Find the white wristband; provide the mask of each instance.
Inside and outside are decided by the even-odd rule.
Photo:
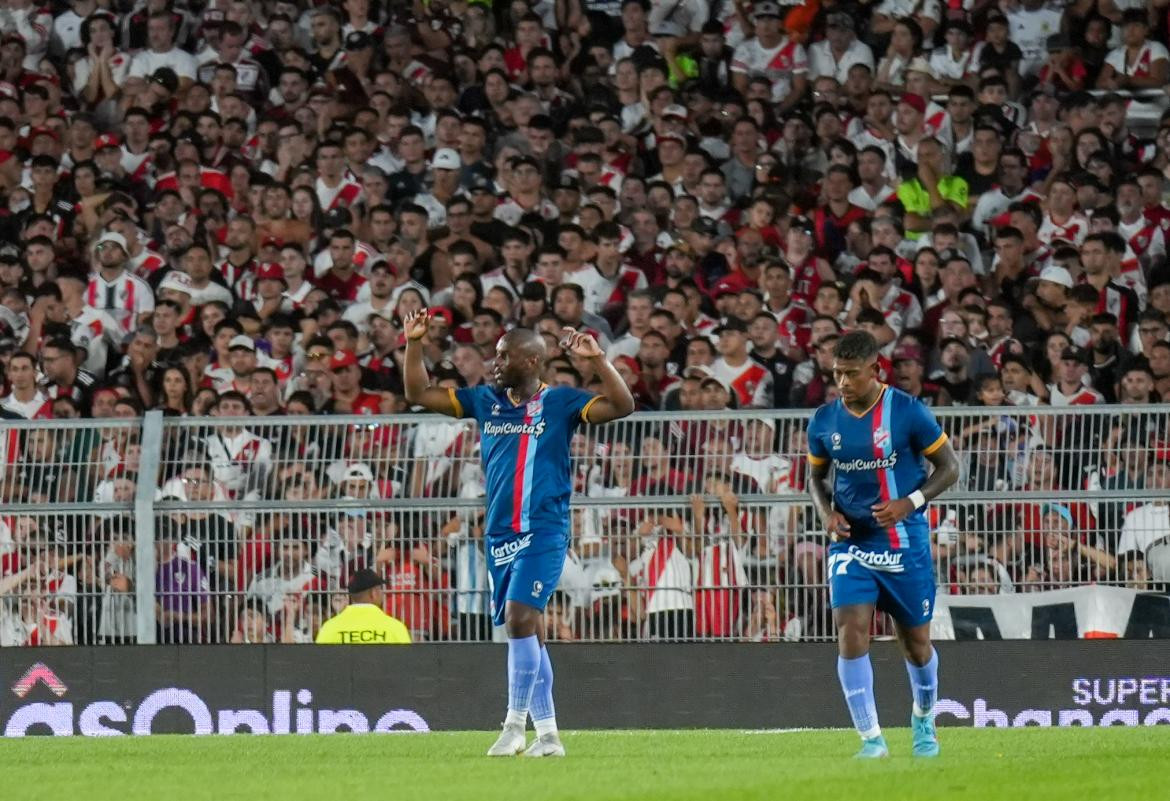
[[[916,490],[907,497],[913,503],[915,510],[922,508],[927,502],[923,493],[919,490]]]

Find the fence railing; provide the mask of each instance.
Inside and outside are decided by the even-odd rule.
[[[98,643],[310,641],[320,623],[344,602],[343,579],[358,567],[372,567],[387,578],[387,611],[404,620],[419,640],[491,639],[482,537],[483,483],[475,424],[427,416],[164,419],[150,412],[142,419],[16,422],[0,430],[3,510],[0,514],[0,645]],[[735,640],[829,639],[833,632],[825,574],[827,542],[806,496],[805,411],[643,413],[607,426],[581,428],[573,443],[575,487],[571,525],[573,549],[547,616],[549,638],[580,640],[700,639]],[[1091,408],[939,409],[938,415],[960,454],[964,472],[958,486],[930,507],[931,543],[940,593],[1008,593],[1102,583],[1162,591],[1170,580],[1170,541],[1136,509],[1170,499],[1164,460],[1170,456],[1170,406]],[[890,633],[887,620],[874,633]]]

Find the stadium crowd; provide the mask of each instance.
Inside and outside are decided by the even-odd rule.
[[[863,327],[882,343],[882,378],[933,405],[1004,406],[950,432],[968,458],[968,489],[1170,488],[1165,451],[1141,447],[1166,438],[1166,415],[1130,415],[1070,443],[1056,423],[1022,423],[1019,407],[1157,403],[1170,393],[1169,134],[1166,3],[1127,0],[912,2],[605,0],[398,3],[214,0],[210,3],[7,0],[0,12],[0,418],[113,420],[101,431],[34,430],[5,436],[5,501],[127,501],[135,495],[139,449],[134,426],[115,423],[155,408],[174,418],[257,417],[256,425],[170,428],[159,497],[166,502],[475,495],[474,432],[458,423],[317,428],[264,423],[265,416],[404,413],[401,319],[412,309],[433,310],[425,356],[439,385],[473,385],[489,377],[496,340],[512,325],[535,327],[549,344],[548,382],[592,387],[589,364],[560,354],[563,325],[593,333],[647,410],[810,409],[834,397],[830,353],[841,331]],[[578,546],[552,619],[561,637],[594,635],[603,619],[614,636],[695,634],[769,639],[823,633],[822,544],[802,510],[748,509],[751,494],[803,491],[802,433],[762,419],[752,423],[687,422],[580,435],[578,491],[597,496],[706,493],[722,502],[661,515],[579,511]],[[176,510],[159,521],[158,618],[165,639],[305,639],[356,561],[369,560],[391,577],[390,599],[418,637],[487,636],[471,518],[350,513],[297,518]],[[132,638],[134,529],[128,516],[6,518],[0,529],[1,644]],[[1151,578],[1142,554],[1170,532],[1164,511],[1071,503],[940,517],[937,549],[968,559],[941,578],[958,591],[986,591],[1098,578],[1141,586]],[[741,589],[789,583],[807,595]]]

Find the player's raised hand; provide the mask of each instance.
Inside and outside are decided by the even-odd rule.
[[[826,522],[825,529],[831,541],[837,541],[840,539],[849,539],[851,532],[851,528],[849,523],[845,516],[838,511],[833,511]]]
[[[569,327],[563,327],[562,332],[562,338],[560,344],[563,349],[574,355],[585,358],[592,358],[599,357],[604,355],[598,343],[590,334],[579,332]]]
[[[900,498],[872,505],[871,509],[876,520],[883,526],[891,526],[904,519],[914,510],[914,503],[908,498]]]
[[[419,341],[426,335],[428,330],[429,314],[427,309],[425,308],[409,313],[404,320],[404,332],[408,340]]]

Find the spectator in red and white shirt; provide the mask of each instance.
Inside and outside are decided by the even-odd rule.
[[[635,267],[625,264],[619,247],[622,240],[622,231],[616,223],[605,222],[598,225],[594,231],[594,239],[597,245],[597,254],[593,264],[587,265],[569,275],[567,279],[581,287],[585,295],[584,306],[587,313],[603,315],[614,307],[623,307],[630,293],[648,287],[645,273]]]
[[[1061,360],[1055,371],[1057,379],[1054,383],[1048,385],[1049,403],[1054,406],[1077,405],[1092,405],[1105,402],[1103,396],[1093,388],[1089,378],[1089,354],[1078,346],[1070,345],[1061,352]]]
[[[5,372],[11,391],[0,400],[0,408],[26,419],[34,419],[51,417],[51,399],[38,387],[36,361],[34,357],[24,352],[18,352],[11,356]]]
[[[718,338],[719,357],[712,366],[713,375],[732,389],[737,399],[738,408],[770,406],[772,376],[768,369],[751,358],[748,351],[747,323],[737,318],[730,317],[715,329],[714,333]]]
[[[318,176],[315,183],[315,188],[321,208],[326,211],[340,207],[351,207],[363,199],[362,186],[345,170],[345,161],[343,149],[334,142],[326,141],[318,145],[315,160]]]
[[[804,95],[807,84],[808,60],[804,47],[783,34],[781,27],[781,11],[777,3],[766,1],[753,5],[752,14],[756,35],[735,48],[730,69],[735,89],[746,96],[750,78],[761,75],[768,78],[772,85],[772,100],[779,105],[778,112],[785,112]]]
[[[86,304],[96,309],[104,310],[119,323],[124,332],[131,332],[139,321],[154,309],[154,294],[149,284],[126,270],[129,265],[129,248],[124,236],[114,231],[107,231],[101,235],[94,247],[97,254],[98,269],[91,277],[86,294]]]

